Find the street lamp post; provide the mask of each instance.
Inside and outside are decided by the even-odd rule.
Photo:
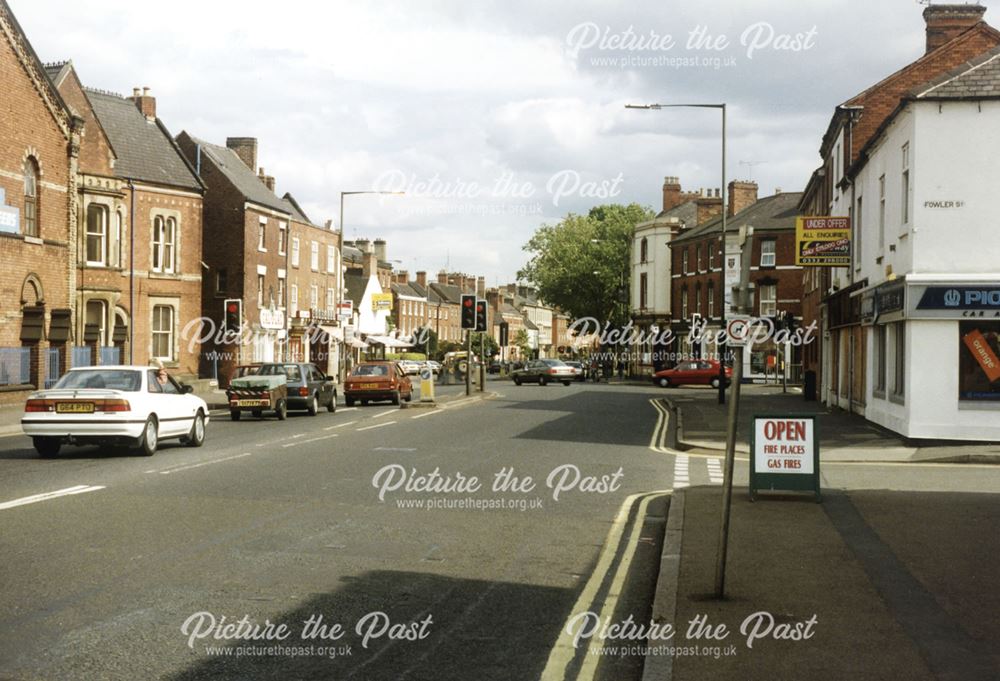
[[[722,145],[721,158],[722,166],[721,170],[722,178],[722,220],[720,292],[721,296],[721,306],[719,318],[720,330],[725,328],[726,308],[726,255],[728,210],[727,173],[726,169],[727,157],[727,107],[725,103],[715,104],[683,103],[676,104],[625,105],[630,109],[660,110],[670,108],[687,108],[720,109],[722,117]],[[725,404],[726,376],[722,350],[717,346],[719,358],[718,393],[718,404]]]
[[[344,280],[343,252],[345,231],[344,224],[344,202],[345,196],[360,195],[402,195],[406,192],[379,191],[375,190],[361,190],[357,191],[340,191],[339,227],[338,240],[338,254],[339,260],[337,278],[337,293],[336,297],[338,320],[340,316],[340,303],[343,302]],[[338,381],[341,385],[344,380],[344,351],[338,353]],[[344,345],[346,350],[346,335],[345,333]]]

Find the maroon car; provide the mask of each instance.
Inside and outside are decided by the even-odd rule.
[[[709,385],[715,388],[719,388],[719,362],[714,360],[699,360],[684,361],[674,367],[656,372],[653,376],[653,382],[664,388],[682,385]],[[729,366],[725,368],[726,386],[731,382],[732,370]]]

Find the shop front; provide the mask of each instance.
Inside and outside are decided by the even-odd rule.
[[[1000,281],[946,280],[926,280],[907,277],[906,281],[878,287],[868,297],[873,302],[865,308],[871,310],[869,378],[870,391],[866,418],[906,436],[918,439],[975,440],[1000,441]]]

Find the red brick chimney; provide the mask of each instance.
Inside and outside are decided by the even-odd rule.
[[[418,285],[425,289],[426,289],[427,285],[427,275],[426,271],[417,271],[416,274],[416,281]]]
[[[727,213],[730,218],[756,203],[758,196],[758,186],[756,182],[750,181],[731,181],[728,187],[728,200]]]
[[[146,87],[140,88],[136,87],[133,91],[133,95],[132,100],[140,112],[149,120],[156,120],[156,99],[150,93],[150,88]]]
[[[681,186],[678,178],[673,176],[667,176],[664,180],[662,191],[662,209],[665,213],[678,205],[682,202],[681,197]]]
[[[441,285],[448,285],[449,281],[448,273],[444,270],[440,270],[437,276],[437,282]]]
[[[402,284],[408,284],[409,280],[409,276],[408,271],[404,270],[400,270],[396,275],[397,283]]]
[[[717,188],[703,190],[700,198],[696,199],[696,226],[699,226],[722,214],[722,204],[721,191]]]
[[[231,137],[226,139],[226,146],[236,154],[252,171],[256,172],[257,168],[257,158],[258,142],[256,138],[248,137]]]
[[[926,52],[929,53],[943,45],[983,20],[986,8],[978,4],[939,4],[926,7],[923,14],[926,24]]]
[[[272,176],[266,175],[265,170],[261,167],[259,170],[258,176],[262,183],[273,193],[275,190],[275,178]]]

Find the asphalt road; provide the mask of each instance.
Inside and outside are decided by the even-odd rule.
[[[676,454],[659,446],[668,424],[650,401],[663,395],[659,389],[612,385],[522,386],[493,382],[493,397],[430,411],[378,405],[279,421],[213,419],[201,450],[168,443],[152,458],[135,458],[89,448],[69,449],[57,460],[39,460],[24,437],[0,438],[0,678],[29,679],[435,679],[640,678],[643,659],[628,650],[592,655],[586,638],[574,644],[564,631],[569,619],[590,611],[602,619],[648,621],[668,500],[667,490],[686,485],[720,484],[719,457]],[[998,469],[986,465],[826,465],[822,479],[827,488],[997,492],[1000,488]],[[70,489],[77,492],[11,506],[34,495]],[[434,470],[451,488],[426,490]],[[746,464],[737,462],[736,484],[746,484]],[[497,475],[505,473],[505,489],[493,489]]]

